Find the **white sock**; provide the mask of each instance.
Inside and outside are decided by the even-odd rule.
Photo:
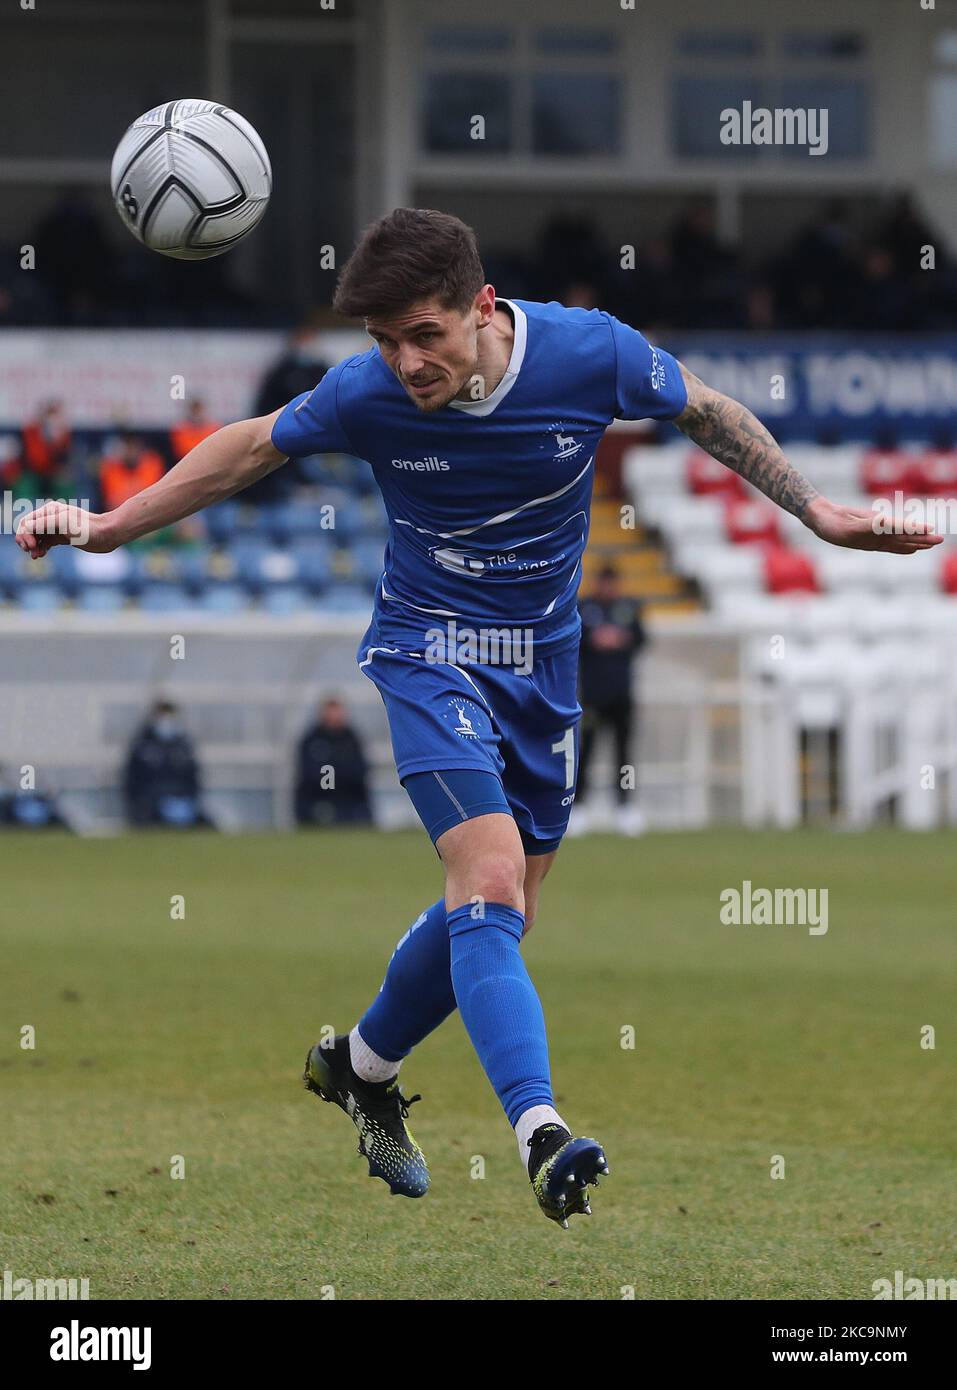
[[[371,1083],[383,1082],[397,1075],[401,1063],[384,1059],[374,1052],[363,1040],[356,1025],[350,1032],[349,1039],[351,1064],[354,1071],[361,1079]]]
[[[523,1112],[514,1126],[521,1160],[527,1174],[529,1155],[528,1142],[535,1130],[542,1125],[552,1123],[567,1129],[565,1122],[553,1107],[546,1105],[537,1105]]]

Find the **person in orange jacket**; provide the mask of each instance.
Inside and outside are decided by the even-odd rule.
[[[188,402],[186,416],[170,430],[170,442],[174,460],[178,461],[204,439],[221,427],[221,422],[210,421],[206,415],[205,404],[200,398],[195,398]]]
[[[165,472],[164,461],[159,453],[146,447],[143,440],[133,432],[123,432],[116,452],[102,459],[99,471],[100,492],[104,509],[108,511],[115,509],[147,487],[158,481]]]

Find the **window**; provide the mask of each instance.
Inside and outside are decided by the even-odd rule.
[[[741,30],[682,32],[675,40],[676,60],[671,90],[672,149],[679,158],[768,165],[809,159],[809,144],[821,147],[827,160],[861,161],[871,153],[871,86],[866,35],[852,31],[809,29],[767,35]],[[758,110],[808,112],[807,128],[814,131],[814,139],[805,144],[787,143],[784,137],[772,144],[722,143],[723,114],[729,110],[740,113],[742,126],[755,128]],[[824,117],[819,112],[826,112],[827,144],[821,138]],[[699,75],[706,61],[706,75]]]
[[[425,144],[429,150],[439,153],[457,152],[476,147],[486,152],[505,152],[513,147],[511,103],[511,85],[507,77],[500,77],[481,72],[462,71],[432,72],[427,78],[425,93]],[[476,139],[473,135],[473,124],[475,116],[481,116],[484,122],[484,139]]]
[[[933,50],[934,69],[929,80],[928,98],[929,152],[931,161],[937,169],[957,170],[957,30],[947,30],[936,37]]]
[[[533,149],[535,153],[576,155],[617,153],[620,127],[620,92],[618,78],[563,73],[536,77],[533,82]]]
[[[521,20],[510,26],[436,24],[426,31],[426,63],[422,78],[421,146],[426,153],[440,155],[472,151],[476,154],[506,154],[518,158],[541,154],[579,160],[591,156],[613,157],[622,151],[623,71],[618,35],[612,27],[560,28]],[[485,139],[473,138],[473,118],[480,115],[485,121]]]
[[[512,35],[509,30],[500,28],[483,28],[466,26],[436,27],[430,31],[427,42],[430,49],[439,52],[464,53],[470,55],[482,53],[504,53],[511,47]]]

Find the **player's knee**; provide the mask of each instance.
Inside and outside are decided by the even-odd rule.
[[[521,909],[523,905],[523,864],[504,852],[488,852],[478,857],[469,868],[468,879],[469,897],[482,899],[486,902],[496,902]]]

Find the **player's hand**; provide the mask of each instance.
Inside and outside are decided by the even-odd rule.
[[[67,544],[91,553],[109,553],[118,546],[107,514],[97,514],[61,501],[48,501],[20,520],[15,537],[17,545],[35,560],[44,557],[53,546]]]
[[[909,554],[930,549],[942,542],[943,537],[935,532],[929,523],[920,524],[907,533],[882,530],[879,524],[881,519],[880,513],[871,510],[837,505],[822,497],[817,497],[808,505],[804,519],[809,528],[823,540],[840,547],[905,554]]]

